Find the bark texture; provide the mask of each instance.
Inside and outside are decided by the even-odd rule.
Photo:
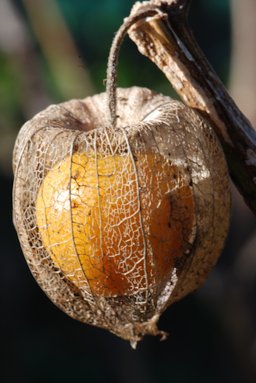
[[[159,14],[141,21],[131,28],[129,34],[131,38],[137,45],[140,52],[146,56],[160,68],[185,103],[204,117],[212,126],[219,138],[226,156],[231,177],[251,210],[256,214],[256,132],[249,121],[239,109],[206,59],[195,40],[187,22],[187,13],[191,1],[151,1],[134,4],[131,14],[142,12],[144,7],[157,6],[159,10]]]

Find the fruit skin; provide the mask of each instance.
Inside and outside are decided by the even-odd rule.
[[[194,214],[192,191],[185,181],[184,174],[175,166],[161,156],[147,153],[137,156],[135,166],[131,156],[114,155],[105,157],[84,153],[76,153],[56,164],[47,174],[39,190],[36,205],[36,219],[43,243],[54,263],[73,284],[80,289],[90,290],[93,295],[104,296],[117,296],[130,295],[142,290],[159,287],[168,280],[177,260],[184,255],[184,246],[188,243],[193,232]],[[183,221],[177,219],[177,215],[183,212]],[[138,183],[140,176],[142,179],[143,189]]]

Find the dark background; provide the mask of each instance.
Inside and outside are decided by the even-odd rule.
[[[53,305],[37,285],[30,273],[23,257],[12,222],[12,210],[11,205],[12,189],[11,153],[15,137],[21,125],[48,104],[103,91],[107,57],[113,35],[130,9],[134,1],[104,0],[93,1],[85,0],[34,0],[15,1],[1,0],[0,13],[0,203],[1,220],[0,225],[1,250],[0,259],[0,301],[1,307],[0,332],[0,383],[113,382],[153,383],[158,382],[208,382],[244,383],[256,381],[256,253],[256,229],[255,220],[233,187],[234,197],[230,232],[225,248],[216,268],[212,272],[205,284],[196,292],[169,308],[160,321],[159,327],[171,333],[165,343],[147,336],[134,352],[128,343],[105,331],[79,323],[71,319]],[[190,16],[190,24],[204,52],[225,84],[229,85],[229,77],[232,64],[232,50],[231,15],[229,2],[224,0],[214,1],[194,0]],[[169,95],[174,94],[167,80],[153,64],[139,54],[134,44],[127,39],[121,51],[119,70],[119,86],[146,86]]]

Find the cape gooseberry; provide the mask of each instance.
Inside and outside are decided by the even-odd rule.
[[[166,336],[164,332],[157,330],[157,322],[161,314],[169,305],[195,289],[204,280],[216,261],[222,249],[228,228],[230,203],[229,180],[225,159],[218,141],[210,126],[196,113],[181,103],[143,88],[115,89],[116,65],[121,42],[128,29],[133,23],[158,11],[150,9],[143,13],[126,19],[116,36],[111,49],[107,77],[107,92],[80,100],[74,100],[51,106],[34,117],[23,126],[16,141],[14,152],[14,221],[23,251],[29,266],[38,283],[54,303],[72,317],[83,322],[105,328],[121,337],[130,341],[133,347],[146,334]]]
[[[118,122],[115,130],[107,126],[106,115],[106,93],[80,100],[75,100],[51,107],[40,113],[22,127],[17,140],[14,153],[15,182],[14,187],[14,220],[23,250],[33,274],[52,301],[75,319],[106,328],[122,337],[136,343],[146,333],[159,334],[155,324],[163,310],[170,304],[196,288],[205,278],[215,263],[223,246],[228,226],[230,199],[227,169],[223,153],[211,128],[193,111],[181,103],[142,88],[133,87],[128,89],[118,89]]]

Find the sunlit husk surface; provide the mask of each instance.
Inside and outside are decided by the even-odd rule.
[[[203,282],[219,256],[224,244],[229,222],[230,196],[226,163],[220,146],[210,127],[191,110],[181,103],[141,88],[134,87],[127,89],[118,89],[117,127],[115,131],[108,124],[108,113],[105,93],[81,100],[74,100],[47,108],[25,124],[20,131],[14,150],[14,221],[26,260],[37,282],[54,303],[72,317],[83,322],[106,328],[134,344],[146,334],[159,334],[156,325],[158,318],[165,308],[193,290]]]

